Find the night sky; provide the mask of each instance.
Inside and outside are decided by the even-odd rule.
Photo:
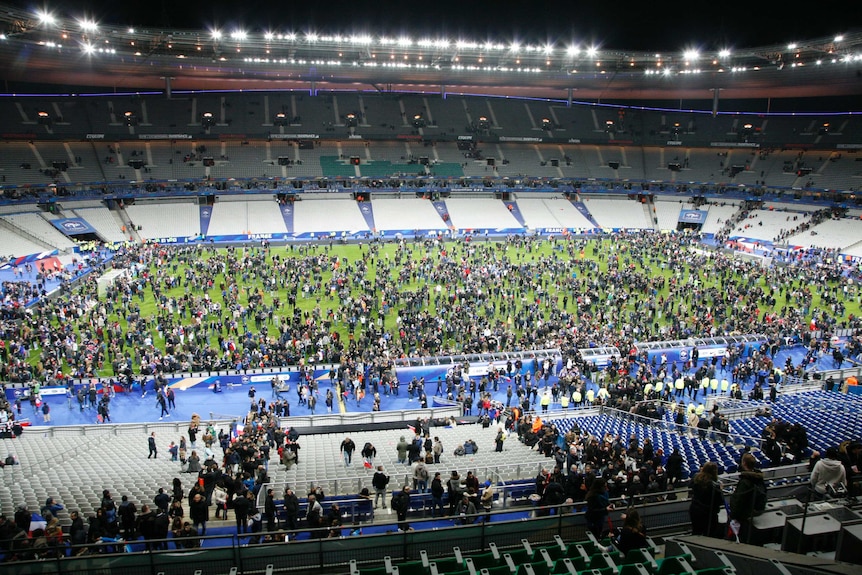
[[[542,43],[552,40],[562,47],[572,42],[597,45],[605,49],[646,51],[680,50],[692,47],[711,49],[728,46],[740,48],[809,40],[862,29],[862,20],[851,16],[858,11],[849,10],[843,16],[831,10],[795,9],[788,3],[763,3],[732,0],[717,2],[694,0],[687,2],[573,1],[483,0],[369,1],[275,0],[198,1],[155,0],[147,2],[120,0],[86,0],[79,2],[21,2],[13,0],[2,3],[32,9],[47,7],[71,16],[85,13],[99,22],[125,26],[205,29],[215,26],[227,31],[242,27],[249,31],[305,31],[311,29],[324,33],[379,32],[394,36],[406,33],[415,38],[445,36],[454,39],[465,37],[481,42],[491,38],[501,42]]]

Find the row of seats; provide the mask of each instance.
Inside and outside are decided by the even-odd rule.
[[[458,547],[453,548],[452,554],[444,557],[431,558],[425,550],[420,551],[420,560],[395,562],[387,555],[381,563],[360,567],[355,559],[350,563],[351,575],[597,575],[723,575],[726,568],[715,568],[695,569],[696,558],[682,543],[677,543],[682,551],[671,556],[659,556],[660,550],[650,539],[648,548],[631,550],[624,554],[614,548],[609,540],[598,541],[589,533],[589,539],[566,544],[558,534],[553,544],[533,547],[525,538],[517,548],[501,549],[493,542],[489,543],[489,551],[467,555],[463,554]]]

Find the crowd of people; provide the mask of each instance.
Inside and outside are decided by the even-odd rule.
[[[516,236],[499,242],[443,242],[433,237],[400,242],[391,250],[381,243],[364,244],[355,262],[339,256],[331,244],[291,246],[286,253],[263,247],[162,246],[153,244],[120,247],[111,260],[91,262],[97,272],[2,324],[0,379],[37,386],[109,374],[108,388],[152,381],[159,395],[166,375],[180,371],[302,366],[307,403],[318,392],[308,366],[318,363],[340,364],[330,376],[339,397],[398,392],[392,360],[403,357],[543,348],[562,349],[562,370],[538,361],[525,376],[521,366],[506,375],[492,372],[476,380],[443,382],[445,393],[494,423],[555,459],[553,469],[537,476],[535,492],[543,503],[585,502],[602,492],[609,496],[658,496],[683,478],[684,463],[679,453],[664,454],[631,438],[593,437],[533,424],[539,388],[548,384],[551,394],[572,403],[599,402],[627,410],[648,399],[695,400],[704,389],[700,382],[726,378],[736,394],[749,385],[761,390],[775,384],[774,348],[795,341],[809,346],[814,356],[831,353],[830,331],[862,328],[862,318],[845,312],[859,294],[846,288],[857,272],[836,261],[803,261],[793,266],[767,268],[723,254],[696,251],[693,236],[636,233],[590,239]],[[190,424],[189,443],[168,451],[201,479],[182,501],[189,512],[190,528],[204,536],[210,505],[234,510],[238,533],[254,527],[255,506],[244,507],[268,481],[268,463],[273,458],[288,466],[299,463],[299,439],[277,422],[290,411],[280,399],[277,410],[261,398],[247,419],[241,439],[231,442],[230,434],[207,430],[224,452],[220,462],[207,445],[199,455]],[[657,362],[635,352],[634,342],[739,333],[763,333],[772,343],[744,357],[735,348],[709,361]],[[576,350],[596,345],[614,345],[624,353],[602,371],[582,359]],[[130,530],[103,505],[91,521],[101,528],[88,530],[104,541]],[[110,266],[132,267],[137,271],[119,279],[99,298],[95,278]],[[465,516],[483,507],[478,488],[450,496],[451,514],[466,495]],[[404,489],[435,489],[436,478],[414,474],[415,483]],[[419,452],[440,460],[434,440],[422,437]],[[843,353],[851,358],[862,351],[858,338],[850,338]],[[506,405],[490,400],[501,384],[508,387]],[[345,465],[350,465],[357,445],[342,445]],[[789,364],[781,373],[804,373],[807,364]],[[416,382],[408,392],[424,398],[426,382]],[[425,457],[414,458],[407,444],[403,460],[417,466]],[[365,445],[362,462],[373,465],[373,453]],[[15,404],[5,402],[6,417],[16,418]],[[158,530],[136,529],[131,533],[164,533],[161,518]],[[152,316],[141,311],[152,302],[156,310]],[[166,390],[162,416],[170,414]],[[673,382],[657,392],[656,382]]]

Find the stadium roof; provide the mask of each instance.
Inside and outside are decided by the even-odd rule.
[[[717,92],[721,98],[787,98],[862,95],[862,32],[795,42],[740,49],[725,47],[654,52],[602,48],[590,42],[544,40],[540,42],[499,39],[475,39],[443,34],[390,34],[361,31],[317,31],[309,29],[246,29],[239,27],[187,29],[119,26],[99,23],[91,19],[0,6],[0,63],[5,81],[72,86],[104,86],[120,89],[149,89],[164,86],[166,76],[174,79],[175,87],[254,89],[356,89],[466,93],[488,93],[557,98],[575,94],[578,99],[649,99],[662,98],[711,99]]]

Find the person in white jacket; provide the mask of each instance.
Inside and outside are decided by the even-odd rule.
[[[839,458],[839,454],[836,448],[832,447],[827,449],[824,455],[813,467],[810,478],[810,483],[813,489],[820,495],[825,495],[829,486],[834,486],[839,483],[846,486],[846,472],[844,467]]]

